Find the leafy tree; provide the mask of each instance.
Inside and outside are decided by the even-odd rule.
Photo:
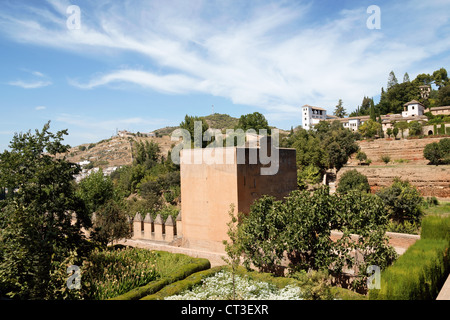
[[[388,244],[388,240],[385,236],[388,220],[388,216],[381,199],[375,196],[352,191],[344,195],[330,195],[327,187],[322,187],[314,192],[304,191],[294,191],[282,201],[275,201],[273,197],[265,196],[255,201],[248,215],[243,221],[240,234],[245,266],[253,265],[263,271],[278,273],[282,272],[280,264],[286,254],[290,262],[289,267],[291,272],[303,270],[328,270],[336,275],[340,275],[344,266],[352,267],[356,262],[349,252],[356,249],[364,255],[365,261],[384,268],[392,262],[396,254]],[[335,242],[331,240],[331,230],[339,230],[343,232],[343,236]],[[351,241],[351,233],[357,233],[361,236],[358,242]]]
[[[114,194],[114,186],[112,181],[110,177],[104,175],[101,169],[96,172],[93,172],[88,176],[81,181],[78,186],[77,195],[85,202],[86,206],[90,214],[96,211],[103,205],[108,201],[113,198]]]
[[[435,142],[426,145],[423,152],[425,158],[430,161],[430,164],[434,165],[438,165],[442,159],[442,155],[439,143]]]
[[[388,128],[386,131],[386,133],[390,139],[391,135],[393,135],[393,129],[392,128]]]
[[[432,76],[435,84],[440,89],[445,86],[449,84],[449,80],[447,72],[445,68],[441,68],[441,69],[434,71]]]
[[[404,130],[405,130],[409,128],[409,124],[405,121],[400,121],[395,123],[395,128],[396,128],[401,131],[402,138],[404,138]]]
[[[351,190],[355,190],[361,192],[370,192],[370,186],[368,180],[366,176],[358,172],[358,171],[354,169],[348,171],[343,174],[339,181],[339,185],[336,191],[342,194],[347,193]]]
[[[204,135],[204,133],[208,130],[209,126],[204,118],[199,117],[195,116],[190,116],[186,115],[184,120],[180,124],[180,128],[186,130],[190,133],[191,141],[194,145],[196,147],[200,147],[204,148],[208,145],[207,141],[200,140]],[[195,122],[200,122],[202,126],[198,128],[202,130],[201,131],[202,137],[195,137]]]
[[[366,138],[371,138],[378,134],[379,130],[381,129],[381,125],[377,122],[372,120],[373,119],[369,119],[363,123],[359,128],[359,132],[362,133],[360,134]]]
[[[309,166],[303,167],[297,171],[297,176],[298,186],[300,190],[303,190],[308,188],[308,186],[313,185],[320,183],[321,179],[322,176],[321,171],[319,168],[312,165],[307,165]]]
[[[240,241],[240,229],[238,225],[238,216],[234,214],[235,207],[233,203],[230,206],[229,214],[230,220],[227,224],[228,228],[227,234],[230,241],[226,240],[222,241],[225,247],[225,252],[227,253],[227,257],[222,258],[230,267],[232,274],[232,286],[233,290],[232,299],[235,300],[236,298],[236,291],[235,276],[240,263],[242,253],[242,249]]]
[[[340,118],[344,118],[347,114],[347,113],[344,107],[343,108],[343,103],[342,99],[339,99],[338,104],[335,109],[334,113],[333,114],[338,117]]]
[[[82,170],[79,166],[68,161],[65,156],[69,149],[68,145],[62,144],[63,136],[68,134],[66,129],[53,134],[49,131],[50,121],[40,131],[15,134],[10,146],[10,151],[4,151],[0,156],[0,184],[7,187],[12,196],[4,200],[3,208],[0,212],[0,294],[7,294],[12,297],[24,299],[52,299],[56,297],[55,292],[65,288],[66,284],[55,281],[54,275],[60,271],[67,259],[75,255],[82,256],[86,247],[81,228],[88,228],[91,224],[87,211],[82,200],[75,193],[74,176]]]
[[[394,127],[392,130],[392,131],[394,138],[396,138],[398,134],[399,130],[398,127]]]
[[[416,121],[413,121],[409,123],[409,135],[414,136],[418,136],[422,134],[422,125],[420,122]]]
[[[410,82],[410,78],[408,73],[406,72],[404,75],[403,79],[403,83],[408,82]]]
[[[388,90],[395,85],[398,84],[398,81],[395,75],[394,71],[391,71],[389,74],[388,80],[387,87]]]
[[[157,163],[160,159],[160,149],[159,144],[153,141],[143,141],[139,142],[135,142],[135,149],[133,157],[134,163],[139,165],[143,165],[149,169]]]
[[[421,207],[423,200],[418,190],[407,181],[404,181],[399,178],[395,178],[393,184],[389,187],[382,188],[377,194],[383,201],[390,213],[390,218],[397,222],[402,223],[406,221],[411,222],[419,222],[421,217],[423,214]]]
[[[438,106],[449,106],[450,104],[450,84],[448,84],[440,89],[438,93]]]
[[[363,162],[367,161],[368,157],[367,157],[366,153],[362,152],[363,151],[358,151],[356,157],[357,160],[359,160],[360,164]]]
[[[94,230],[91,235],[91,238],[105,246],[109,243],[118,240],[131,237],[131,232],[130,223],[128,222],[126,213],[122,209],[113,199],[110,199],[97,210],[94,221]]]
[[[432,143],[425,146],[423,153],[425,158],[430,161],[430,164],[434,165],[450,163],[450,138],[445,138],[437,142]]]
[[[246,131],[250,129],[254,129],[258,134],[261,129],[267,130],[267,133],[270,134],[270,128],[266,119],[263,114],[262,114],[258,112],[255,112],[250,114],[244,115],[241,116],[237,125],[235,129],[241,129],[244,131]]]

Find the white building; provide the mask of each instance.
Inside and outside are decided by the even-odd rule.
[[[404,110],[402,113],[402,117],[412,117],[425,115],[424,114],[425,107],[419,102],[415,100],[413,100],[405,104],[404,105]]]
[[[303,129],[307,130],[311,129],[314,125],[318,124],[321,120],[325,120],[327,119],[326,110],[322,108],[310,106],[305,104],[302,108],[302,115]]]

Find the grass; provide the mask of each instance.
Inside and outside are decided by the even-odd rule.
[[[157,251],[150,251],[145,249],[127,247],[119,249],[111,248],[102,251],[96,250],[91,254],[89,261],[84,263],[82,270],[82,282],[83,298],[87,299],[100,300],[109,299],[128,292],[133,289],[146,285],[151,282],[167,277],[176,271],[181,267],[194,262],[195,258],[180,254],[171,254],[167,252]]]
[[[428,208],[424,209],[425,214],[428,215],[446,215],[444,216],[450,215],[450,201],[440,201],[438,205],[436,206],[431,206]]]

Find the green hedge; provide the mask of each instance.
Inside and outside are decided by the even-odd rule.
[[[161,279],[151,282],[146,285],[132,290],[124,294],[111,299],[109,300],[138,300],[144,297],[155,293],[159,291],[166,286],[177,281],[184,279],[190,275],[197,272],[204,270],[210,269],[211,267],[209,260],[201,258],[196,258],[194,262],[181,267],[171,274]]]
[[[229,270],[231,269],[227,266],[219,266],[207,270],[195,273],[185,279],[166,286],[158,292],[147,296],[140,300],[162,300],[166,297],[182,293],[183,291],[192,289],[195,286],[201,284],[203,279],[214,275],[224,269]],[[286,277],[276,277],[272,274],[268,273],[262,273],[254,271],[249,271],[242,267],[239,267],[236,274],[242,276],[246,276],[253,280],[270,283],[280,289],[288,285],[296,285],[302,287],[301,282],[295,279]],[[347,289],[331,287],[331,292],[336,299],[349,300],[362,300],[366,297]]]
[[[146,296],[140,300],[162,300],[166,297],[178,294],[186,290],[188,290],[201,283],[203,279],[212,276],[218,272],[222,270],[223,267],[215,267],[210,269],[194,273],[189,276],[183,280],[178,281],[170,284],[166,286],[159,291],[153,294]]]
[[[423,218],[422,221],[421,239],[446,239],[450,242],[450,216],[430,215]]]
[[[424,300],[435,299],[447,277],[450,270],[450,254],[449,250],[450,244],[450,217],[430,216],[426,216],[422,221],[421,239],[413,245],[391,266],[382,272],[381,277],[381,285],[380,289],[374,289],[369,291],[369,299],[374,300],[384,299],[391,300]]]

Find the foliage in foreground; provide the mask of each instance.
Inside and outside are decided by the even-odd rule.
[[[214,275],[202,280],[202,284],[195,287],[180,294],[167,297],[164,300],[227,300],[233,297],[238,300],[301,300],[303,295],[301,289],[297,286],[289,285],[280,289],[270,283],[253,280],[247,277],[242,277],[238,275],[233,276],[231,272],[221,271]]]
[[[80,229],[90,227],[90,220],[84,202],[76,195],[73,177],[81,171],[79,166],[68,161],[63,157],[55,157],[59,154],[65,154],[70,146],[62,144],[64,134],[67,135],[67,129],[54,134],[49,131],[50,126],[48,122],[41,131],[16,134],[10,144],[10,150],[0,154],[0,187],[8,188],[8,197],[0,202],[0,295],[23,299],[54,299],[61,287],[65,287],[65,282],[58,282],[55,277],[61,265],[73,257],[85,255],[87,246]],[[76,217],[76,223],[72,224],[72,217]]]
[[[254,203],[249,214],[241,226],[242,231],[240,240],[244,257],[244,264],[248,269],[252,265],[265,272],[279,274],[284,271],[280,266],[286,254],[290,263],[288,268],[291,273],[302,270],[306,271],[315,270],[328,270],[335,275],[341,274],[344,267],[350,268],[359,267],[364,284],[366,265],[378,265],[382,270],[393,262],[397,256],[394,249],[388,245],[388,239],[385,234],[388,221],[388,215],[380,198],[370,194],[364,194],[352,191],[344,195],[329,195],[328,188],[324,187],[312,193],[295,191],[282,201],[277,201],[272,197],[262,197]],[[331,240],[331,230],[337,230],[343,233],[342,237],[335,241]],[[363,261],[356,261],[351,252],[356,249],[363,255]],[[351,233],[359,235],[359,239],[354,242],[351,238]]]

